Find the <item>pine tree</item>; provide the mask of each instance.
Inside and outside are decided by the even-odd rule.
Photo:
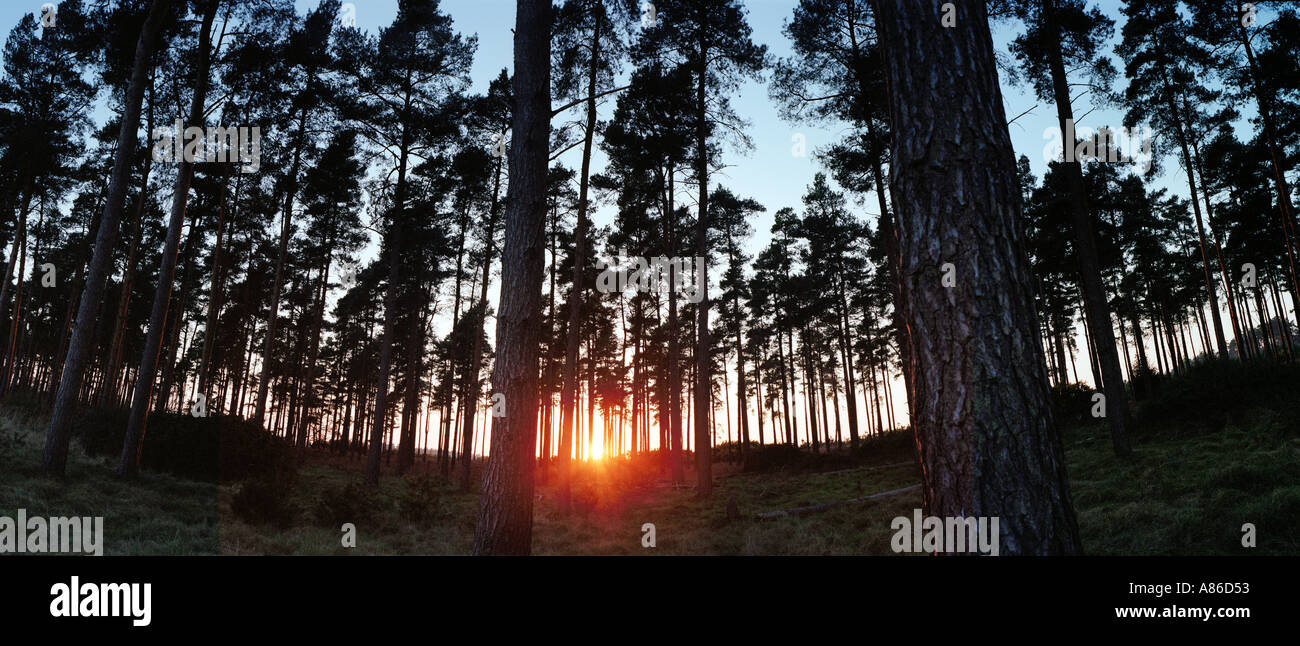
[[[172,16],[173,3],[169,0],[152,0],[138,36],[129,84],[124,95],[124,108],[113,166],[92,257],[79,303],[74,327],[55,400],[42,461],[42,471],[62,476],[66,463],[73,415],[90,351],[90,344],[96,325],[98,307],[103,294],[122,210],[125,201],[131,158],[136,149],[141,106],[151,59],[160,33]]]
[[[501,394],[506,408],[504,416],[493,416],[491,450],[484,479],[473,549],[475,555],[528,555],[531,547],[537,405],[538,357],[541,335],[541,293],[550,125],[550,89],[549,76],[551,9],[549,0],[518,0],[515,33],[512,133],[509,164],[510,174],[502,263],[502,276],[496,345],[500,350],[492,373],[492,392]]]
[[[1064,457],[1053,418],[1020,221],[1021,201],[984,4],[969,4],[951,27],[943,27],[937,5],[921,0],[874,3],[889,82],[890,119],[894,126],[892,190],[900,216],[903,288],[911,333],[916,415],[913,419],[922,466],[924,513],[941,516],[996,516],[1006,518],[1000,538],[1002,553],[1055,554],[1080,552],[1080,542],[1065,472]],[[973,151],[964,142],[978,140],[987,143]]]

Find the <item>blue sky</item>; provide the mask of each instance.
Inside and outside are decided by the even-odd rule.
[[[754,198],[768,210],[754,222],[756,234],[751,246],[758,248],[765,244],[772,213],[784,206],[799,207],[802,194],[819,168],[814,151],[837,140],[845,131],[833,126],[816,126],[782,120],[763,83],[748,81],[732,99],[736,113],[748,122],[754,148],[746,154],[732,150],[725,155],[726,166],[713,179],[741,195]],[[473,91],[482,92],[501,68],[512,68],[513,0],[442,0],[443,11],[452,16],[456,29],[465,35],[476,34],[480,42],[472,67]],[[1029,88],[1002,84],[1008,118],[1033,108],[1009,127],[1016,153],[1028,155],[1035,173],[1041,176],[1047,167],[1043,159],[1044,131],[1055,126],[1055,110],[1049,105],[1038,105]],[[755,42],[767,45],[773,57],[790,56],[789,42],[780,32],[798,0],[752,0],[746,4]],[[372,32],[390,24],[397,10],[397,0],[354,0],[357,26]],[[43,2],[36,0],[0,0],[0,25],[6,32],[26,13],[38,13]],[[1082,126],[1122,126],[1122,115],[1118,110],[1075,106]],[[994,26],[995,48],[1004,53],[1019,26],[1014,22]],[[1186,194],[1185,183],[1176,167],[1158,181],[1177,193]],[[1120,22],[1120,0],[1102,0],[1093,3]],[[794,136],[803,135],[809,155],[799,158],[791,153]],[[579,165],[580,149],[573,149],[559,160],[574,169]],[[599,118],[606,119],[612,114],[615,96],[602,101]],[[870,218],[876,214],[873,195],[857,212]],[[614,215],[605,207],[595,215],[596,224],[608,224]],[[295,0],[300,13],[318,4],[318,0]],[[605,162],[598,150],[593,169],[600,171]],[[670,0],[659,0],[660,6],[667,6]],[[577,110],[565,117],[577,117]]]
[[[767,209],[752,222],[755,233],[748,246],[752,254],[767,244],[773,212],[785,206],[800,208],[802,194],[820,168],[814,151],[837,140],[845,131],[839,127],[789,123],[780,118],[763,82],[746,82],[732,99],[735,112],[750,124],[747,130],[755,147],[747,153],[730,150],[725,155],[726,168],[714,175],[714,186],[725,185],[740,196],[753,197]],[[473,91],[482,92],[502,68],[511,68],[514,0],[443,0],[442,9],[454,19],[455,28],[464,35],[476,34],[479,42],[472,69]],[[1046,169],[1044,157],[1045,133],[1056,127],[1055,110],[1051,104],[1040,104],[1028,86],[1012,86],[1004,80],[1002,84],[1007,118],[1025,113],[1008,128],[1017,155],[1026,155],[1039,178]],[[766,46],[774,57],[790,56],[790,45],[781,32],[798,0],[751,0],[747,5],[753,40]],[[371,33],[391,23],[396,12],[397,0],[354,0],[356,24]],[[1074,107],[1081,127],[1125,127],[1120,110],[1089,105],[1086,99]],[[0,24],[7,34],[23,13],[39,13],[41,0],[0,0]],[[1171,157],[1163,175],[1154,184],[1184,197],[1188,194],[1185,176]],[[995,25],[993,32],[996,50],[1004,55],[1020,24],[1009,22]],[[1092,3],[1116,21],[1115,43],[1122,25],[1121,0],[1099,0]],[[853,210],[873,223],[877,214],[875,196],[870,196]],[[596,225],[608,225],[613,219],[613,209],[602,205],[593,216]],[[809,155],[800,158],[792,154],[792,137],[803,135]],[[562,155],[560,161],[573,169],[580,165],[580,148]],[[609,118],[614,108],[614,96],[604,100],[599,111],[601,120]],[[317,5],[319,0],[295,0],[300,13]],[[598,150],[592,170],[599,173],[605,162]],[[1156,155],[1161,154],[1160,134],[1156,133]],[[671,0],[658,0],[662,11]],[[1111,56],[1116,67],[1122,70],[1122,62]],[[1120,76],[1117,91],[1127,82]],[[1080,356],[1081,366],[1087,366],[1086,358]],[[1252,106],[1240,106],[1249,114]],[[577,111],[564,117],[577,118]],[[494,298],[498,287],[490,288]]]

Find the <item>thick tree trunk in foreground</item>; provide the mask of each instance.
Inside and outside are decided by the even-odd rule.
[[[549,80],[551,0],[518,0],[515,34],[513,94],[515,98],[509,164],[509,181],[497,333],[497,353],[492,376],[492,393],[505,395],[505,416],[492,418],[491,445],[484,480],[473,550],[475,555],[527,555],[531,548],[538,386],[538,358],[542,326],[541,293],[546,206],[550,109]]]
[[[136,147],[142,100],[151,60],[164,19],[169,13],[173,0],[153,0],[137,42],[131,77],[125,95],[124,108],[107,197],[96,238],[94,250],[81,296],[76,319],[54,405],[41,467],[47,474],[62,475],[65,468],[73,414],[96,327],[96,320],[111,262],[130,175],[131,159]]]
[[[1001,554],[1076,554],[1082,550],[1048,392],[1048,382],[1023,240],[1019,189],[984,5],[973,2],[952,28],[942,27],[937,4],[924,0],[880,0],[875,3],[889,84],[893,140],[891,184],[900,226],[901,278],[910,332],[916,439],[922,467],[925,514],[938,516],[999,517]],[[942,284],[947,262],[955,282],[950,288]]]

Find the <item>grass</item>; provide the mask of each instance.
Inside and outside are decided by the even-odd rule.
[[[1138,440],[1132,458],[1117,460],[1109,448],[1109,439],[1102,429],[1080,429],[1066,435],[1068,470],[1085,551],[1092,554],[1159,555],[1221,555],[1225,554],[1300,555],[1300,438],[1281,437],[1261,425],[1229,426],[1216,433],[1176,439],[1160,436]],[[1257,544],[1252,550],[1242,547],[1242,524],[1255,524]]]
[[[107,459],[90,459],[74,444],[64,480],[47,479],[37,471],[45,420],[13,410],[0,412],[0,516],[24,507],[30,516],[105,515],[106,554],[299,554],[303,555],[466,554],[471,550],[478,499],[436,473],[436,464],[421,462],[404,479],[386,471],[377,491],[360,486],[362,462],[316,452],[304,460],[294,483],[283,486],[282,519],[251,522],[235,512],[234,502],[247,482],[206,484],[148,471],[132,483],[115,479]],[[792,466],[745,474],[728,461],[715,464],[715,494],[705,501],[694,496],[694,487],[673,487],[652,458],[603,460],[575,469],[574,513],[560,513],[555,486],[539,486],[534,504],[534,555],[892,555],[890,521],[921,506],[919,489],[836,506],[819,512],[759,520],[755,514],[859,498],[916,484],[920,478],[905,437],[896,436],[874,444],[856,456],[803,456]],[[1145,422],[1128,459],[1114,457],[1104,425],[1080,425],[1063,431],[1072,494],[1086,553],[1098,555],[1292,555],[1300,553],[1300,438],[1296,438],[1292,399],[1280,402],[1256,401],[1219,411],[1223,426],[1193,423],[1206,417],[1190,400],[1181,411],[1159,400],[1161,423]],[[1248,550],[1241,545],[1243,522],[1255,524],[1257,547]],[[356,548],[342,547],[342,522],[356,524]],[[643,547],[644,524],[654,524],[655,547]],[[1147,403],[1136,411],[1140,420],[1153,414]],[[738,516],[729,518],[728,505],[734,500]]]
[[[70,450],[64,479],[45,477],[38,468],[48,419],[13,410],[5,410],[0,416],[0,516],[15,517],[18,509],[25,509],[28,516],[104,516],[104,555],[211,555],[220,553],[219,533],[221,522],[217,501],[217,486],[162,474],[146,472],[134,481],[126,482],[113,477],[113,464],[106,459],[89,459],[76,445]]]
[[[725,464],[718,466],[714,497],[698,500],[692,487],[673,487],[667,480],[646,476],[647,465],[610,460],[587,466],[576,476],[574,487],[575,511],[569,515],[560,513],[556,487],[541,487],[534,508],[533,553],[541,555],[736,554],[792,554],[799,555],[889,553],[888,518],[909,513],[920,499],[907,495],[846,505],[822,513],[760,521],[751,518],[757,513],[871,494],[911,478],[913,464],[822,473],[788,474],[742,474]],[[331,458],[331,464],[314,464],[303,469],[291,497],[291,505],[299,510],[294,525],[283,529],[265,523],[248,523],[231,513],[230,502],[238,485],[222,486],[222,552],[229,554],[307,554],[311,555],[418,554],[466,554],[471,550],[478,499],[477,494],[467,494],[432,474],[437,498],[423,519],[415,522],[402,512],[402,501],[411,499],[412,478],[385,477],[369,505],[369,516],[358,520],[356,549],[342,548],[341,524],[326,522],[319,513],[324,497],[360,479],[360,461],[348,468]],[[655,547],[643,547],[643,524],[655,524]],[[742,518],[728,521],[727,504],[734,495]],[[872,522],[873,518],[887,518],[882,526]]]

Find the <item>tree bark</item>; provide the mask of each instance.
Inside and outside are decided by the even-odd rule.
[[[505,395],[506,415],[492,418],[491,449],[486,469],[473,549],[475,555],[528,555],[531,547],[538,383],[538,357],[542,326],[541,297],[547,187],[550,105],[550,28],[552,9],[550,0],[518,0],[515,33],[512,132],[509,165],[509,181],[497,333],[497,353],[492,378],[493,392]]]
[[[892,132],[892,192],[900,222],[901,276],[910,333],[917,447],[921,456],[925,514],[953,517],[1000,517],[1000,551],[1005,554],[1074,554],[1082,551],[1062,451],[1053,417],[1022,226],[1021,200],[984,3],[965,4],[965,14],[950,28],[942,27],[937,5],[925,0],[876,0],[877,21],[889,79]],[[943,286],[943,264],[951,262],[956,284]]]

